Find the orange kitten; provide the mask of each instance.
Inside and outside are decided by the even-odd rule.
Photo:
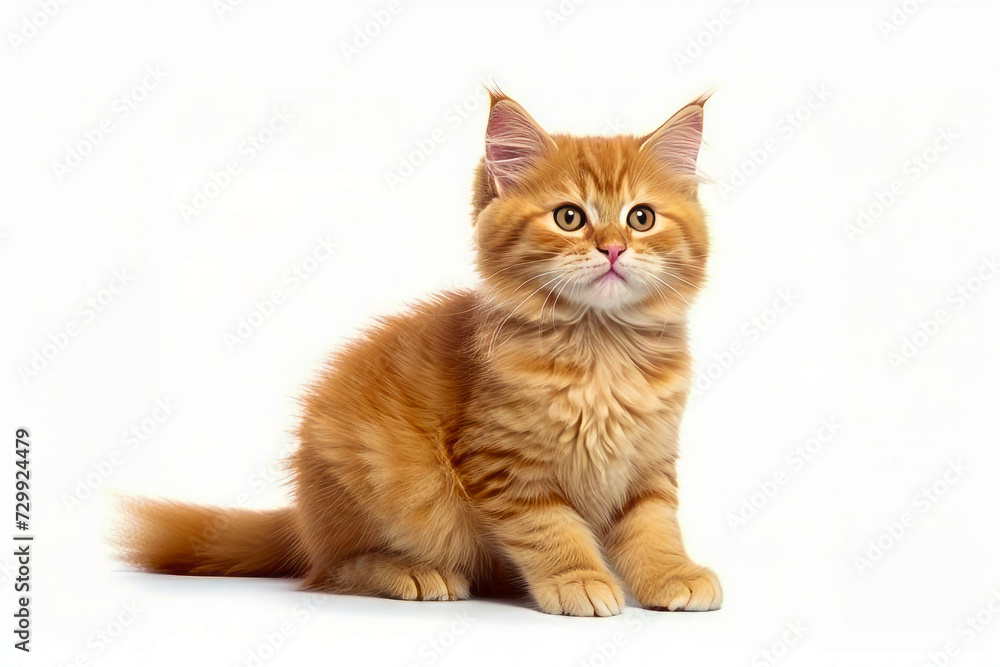
[[[270,511],[220,509],[141,499],[126,500],[127,519],[120,535],[122,560],[147,570],[180,574],[303,577],[305,588],[423,600],[451,600],[515,590],[527,591],[542,612],[603,617],[622,612],[625,590],[648,609],[717,610],[723,597],[715,575],[686,556],[677,519],[677,434],[692,375],[686,337],[686,312],[704,277],[708,240],[695,174],[706,96],[690,103],[647,137],[577,137],[546,134],[517,102],[493,90],[484,157],[477,169],[473,209],[480,285],[475,290],[441,293],[408,313],[388,318],[335,355],[305,398],[299,448],[290,461],[296,493],[293,507]]]

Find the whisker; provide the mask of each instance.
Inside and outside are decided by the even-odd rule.
[[[542,304],[539,313],[538,337],[540,338],[542,332],[545,319],[544,316],[544,310],[547,304],[549,297],[552,296],[562,279],[562,277],[550,290]],[[558,299],[557,295],[553,301],[553,310]],[[553,321],[553,328],[555,327],[555,323]],[[571,278],[566,278],[567,282]]]
[[[559,298],[566,287],[572,281],[573,275],[571,274],[567,280],[562,286],[556,294],[556,296],[553,302],[552,311],[552,325],[554,329],[556,325],[555,318],[555,311]]]
[[[688,285],[693,288],[697,289],[697,286],[675,274],[671,272],[664,269],[664,272],[669,276],[675,279]]]
[[[488,346],[488,353],[491,357],[495,349],[497,339],[503,327],[506,323],[516,312],[520,307],[539,291],[553,282],[560,279],[563,274],[559,275],[540,286],[530,294],[515,307],[500,324],[494,333]],[[551,271],[546,273],[553,273]]]
[[[684,302],[684,303],[690,307],[691,305],[686,299],[681,292],[671,285],[657,276],[650,273],[648,276],[658,281],[671,290],[677,294]]]

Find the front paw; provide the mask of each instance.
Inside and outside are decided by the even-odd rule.
[[[682,610],[691,611],[707,611],[720,609],[722,602],[722,589],[717,576],[711,569],[688,563],[663,575],[650,587],[635,597],[643,606],[650,609],[676,611]]]
[[[576,616],[610,616],[620,614],[624,606],[624,595],[620,586],[609,574],[593,570],[573,570],[559,575],[549,577],[532,587],[532,592],[542,611],[553,614],[562,614]]]

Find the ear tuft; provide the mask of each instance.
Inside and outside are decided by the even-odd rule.
[[[644,138],[641,149],[650,151],[661,161],[673,169],[685,175],[694,175],[702,139],[703,121],[703,106],[713,93],[707,92],[678,111],[654,132]]]
[[[505,93],[504,94],[495,81],[491,81],[491,83],[483,83],[483,85],[486,89],[490,97],[490,105],[491,111],[498,101],[505,99],[509,99]]]
[[[491,98],[491,109],[486,132],[486,150],[485,165],[498,193],[502,195],[521,181],[526,172],[549,151],[556,148],[555,142],[531,117],[519,104],[496,88],[487,87]]]

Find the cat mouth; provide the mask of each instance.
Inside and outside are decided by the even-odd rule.
[[[595,281],[596,284],[605,284],[609,282],[618,282],[627,283],[626,279],[612,267],[606,272],[600,276]]]

